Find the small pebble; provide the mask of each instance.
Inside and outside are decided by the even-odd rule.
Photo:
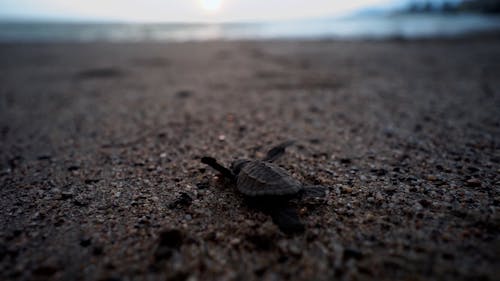
[[[169,204],[168,203],[168,208],[173,209],[185,207],[191,205],[191,204],[193,200],[190,195],[184,192],[182,192],[179,197]]]
[[[80,245],[83,247],[87,247],[91,245],[91,238],[87,237],[83,238],[80,241]]]
[[[427,180],[432,181],[436,181],[439,179],[434,175],[428,175],[427,178]]]
[[[61,199],[63,199],[63,200],[72,198],[74,194],[73,193],[72,191],[64,191],[62,192],[61,193]]]
[[[361,251],[351,248],[345,248],[343,254],[343,256],[344,260],[355,259],[359,260],[360,259],[363,257],[363,253]]]
[[[472,187],[477,187],[481,186],[481,182],[480,180],[476,178],[472,178],[472,179],[467,180],[467,183],[466,181],[467,186]]]
[[[234,238],[230,240],[230,244],[234,246],[235,245],[240,244],[241,240],[240,238]]]
[[[345,186],[342,186],[342,192],[345,193],[352,193],[353,189],[351,187],[347,186],[343,185]]]
[[[76,165],[72,165],[68,167],[67,170],[70,171],[75,171],[79,169],[80,167]]]

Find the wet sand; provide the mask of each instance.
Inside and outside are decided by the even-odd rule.
[[[363,42],[270,42],[224,42],[149,44],[2,44],[0,50],[0,279],[7,280],[289,280],[494,280],[500,275],[500,212],[500,36],[450,40]],[[303,183],[328,186],[328,196],[319,202],[299,202],[297,208],[306,232],[292,235],[281,232],[268,215],[250,208],[239,194],[214,171],[200,163],[201,156],[213,156],[227,166],[236,157],[260,158],[274,145],[287,140],[297,141],[277,163]]]

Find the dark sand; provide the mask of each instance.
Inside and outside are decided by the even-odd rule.
[[[374,280],[498,280],[500,269],[500,40],[499,36],[453,40],[364,42],[221,42],[169,44],[66,44],[0,45],[0,280],[142,280]],[[211,155],[228,165],[234,157],[261,157],[273,145],[290,138],[298,141],[278,163],[305,183],[329,186],[329,192],[324,202],[302,204],[297,207],[307,228],[304,234],[288,235],[281,232],[268,215],[249,208],[239,194],[217,177],[217,173],[201,164],[200,156]]]

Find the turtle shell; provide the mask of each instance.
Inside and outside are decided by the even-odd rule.
[[[256,160],[258,161],[251,161],[243,167],[238,175],[236,186],[239,191],[245,195],[250,196],[281,195],[290,195],[296,193],[302,189],[301,183],[293,178],[291,176],[287,171],[272,163]]]

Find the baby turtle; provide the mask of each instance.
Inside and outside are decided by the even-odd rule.
[[[220,164],[213,157],[202,157],[201,162],[210,166],[232,181],[236,186],[237,190],[247,198],[247,202],[256,207],[271,214],[273,220],[282,230],[290,232],[300,231],[304,228],[302,224],[298,219],[298,215],[294,209],[290,208],[288,203],[290,199],[307,197],[311,198],[318,197],[324,197],[326,188],[319,186],[308,186],[304,185],[294,178],[285,170],[273,162],[285,153],[285,148],[289,146],[294,142],[288,141],[277,146],[268,151],[267,155],[261,160],[257,160],[239,159],[234,161],[228,169]]]

